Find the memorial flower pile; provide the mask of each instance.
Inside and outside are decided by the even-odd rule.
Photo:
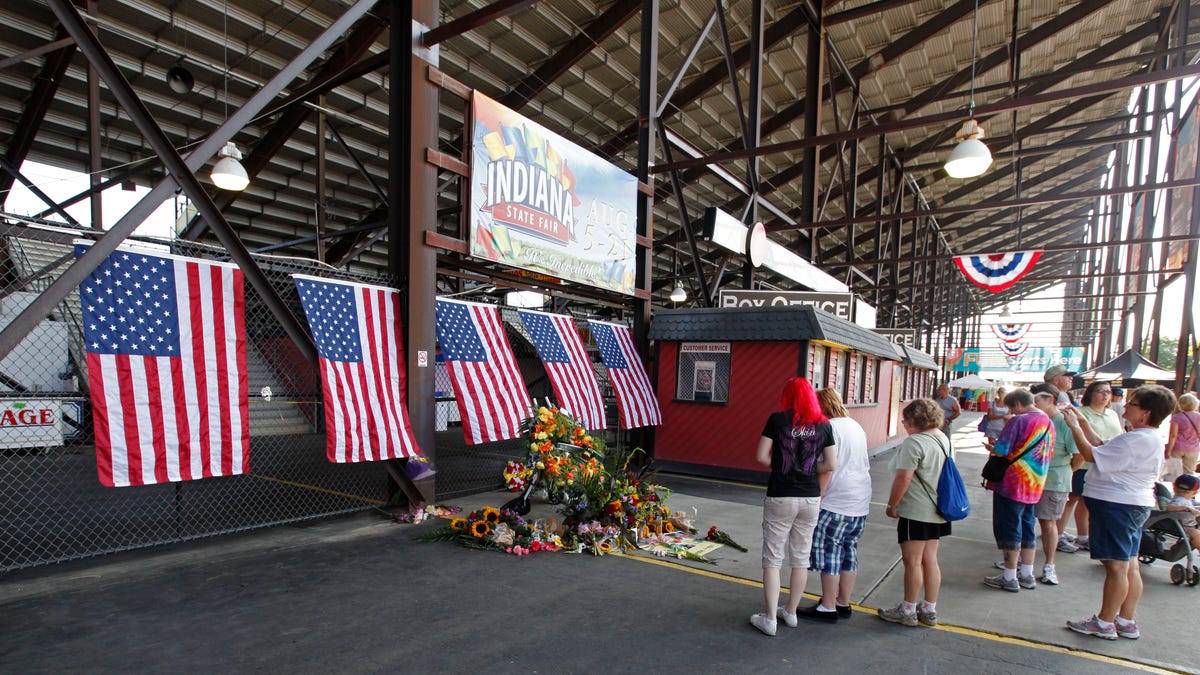
[[[519,556],[542,551],[552,552],[563,548],[562,538],[555,530],[555,524],[542,522],[532,523],[513,511],[497,509],[489,506],[469,513],[466,517],[453,517],[448,525],[418,537],[419,541],[453,541],[469,548],[499,550]]]
[[[631,467],[631,461],[641,449],[606,451],[602,440],[592,436],[567,412],[552,405],[539,406],[523,424],[523,439],[529,455],[524,461],[509,461],[501,475],[508,490],[524,493],[500,510],[491,507],[452,521],[451,525],[420,538],[427,541],[453,540],[471,547],[497,549],[521,555],[542,550],[592,553],[596,556],[637,546],[638,538],[678,530],[692,531],[689,523],[675,517],[665,503],[670,492],[653,482],[653,473]],[[548,502],[555,505],[563,520],[551,519],[528,522],[519,514],[528,512],[528,496],[539,489],[544,492]]]

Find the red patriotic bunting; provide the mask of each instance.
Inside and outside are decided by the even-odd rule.
[[[1030,331],[1030,324],[994,324],[992,328],[993,333],[1004,342],[1015,342],[1023,338]]]
[[[1021,251],[981,256],[955,256],[954,262],[967,278],[975,284],[992,292],[1000,292],[1010,287],[1028,273],[1041,255],[1043,251]]]

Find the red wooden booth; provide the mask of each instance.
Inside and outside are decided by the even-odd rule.
[[[865,429],[872,448],[902,433],[897,422],[900,408],[906,400],[927,394],[929,372],[937,363],[918,350],[899,346],[866,328],[806,305],[762,308],[708,308],[661,310],[655,313],[649,336],[654,344],[657,393],[664,419],[655,434],[654,453],[656,464],[670,470],[702,475],[764,481],[765,469],[755,461],[755,449],[768,415],[778,409],[783,383],[792,376],[807,376],[816,388],[837,387],[850,413]]]

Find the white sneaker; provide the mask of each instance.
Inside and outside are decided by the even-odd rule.
[[[1066,541],[1074,543],[1076,539],[1076,534],[1072,532],[1067,532],[1063,531],[1065,532],[1060,533],[1060,539],[1065,539]]]
[[[1055,569],[1049,566],[1044,566],[1042,575],[1040,579],[1041,582],[1048,585],[1058,585],[1059,583]]]
[[[777,621],[773,619],[769,619],[765,614],[759,613],[751,616],[750,623],[763,633],[769,636],[775,636],[777,631]]]

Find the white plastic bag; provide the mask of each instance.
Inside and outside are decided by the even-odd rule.
[[[1167,482],[1173,482],[1177,477],[1183,473],[1182,459],[1178,457],[1172,457],[1165,460],[1163,466],[1163,470],[1159,480]]]

